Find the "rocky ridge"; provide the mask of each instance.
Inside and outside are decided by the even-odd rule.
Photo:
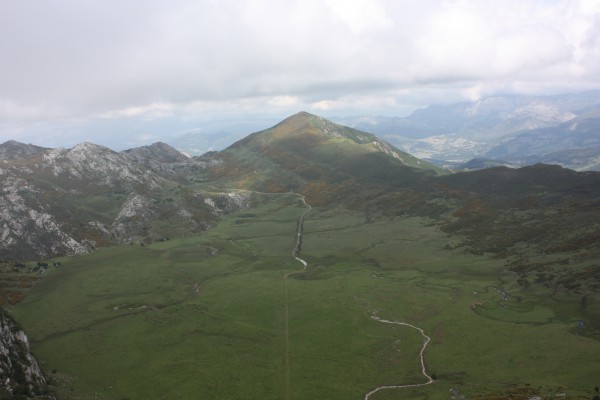
[[[232,194],[193,188],[186,184],[197,180],[202,182],[202,175],[209,166],[217,165],[220,161],[207,158],[189,158],[166,144],[157,144],[120,153],[92,143],[82,143],[70,149],[59,148],[49,149],[12,142],[0,144],[0,186],[0,257],[5,259],[26,260],[43,259],[58,255],[70,255],[88,252],[99,246],[114,244],[151,241],[194,233],[208,228],[222,213],[244,206],[247,202],[222,202]]]

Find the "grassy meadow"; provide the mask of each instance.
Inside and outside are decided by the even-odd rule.
[[[379,391],[369,399],[449,399],[451,389],[467,398],[528,398],[534,395],[591,399],[594,386],[599,385],[600,341],[577,334],[578,321],[596,318],[600,311],[592,296],[583,311],[577,299],[516,285],[505,267],[505,260],[468,254],[459,247],[448,249],[450,238],[422,218],[370,216],[345,210],[314,208],[305,218],[301,257],[309,263],[306,271],[291,256],[298,218],[305,210],[300,195],[272,195],[260,206],[227,216],[216,227],[200,235],[142,246],[132,245],[102,249],[87,255],[60,259],[62,267],[52,268],[11,312],[29,334],[33,351],[52,380],[58,399],[285,399],[302,399],[359,400],[377,386],[424,383],[418,354],[424,340],[416,329],[377,322],[372,316],[411,323],[422,328],[432,339],[424,354],[428,373],[437,379],[433,385]],[[285,274],[295,271],[288,278],[289,376],[286,380]]]

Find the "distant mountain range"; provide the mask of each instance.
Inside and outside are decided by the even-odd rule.
[[[376,117],[360,117],[337,119],[342,123],[355,128],[375,133],[399,148],[421,158],[434,160],[443,165],[465,162],[473,158],[485,158],[496,159],[519,166],[528,165],[542,160],[578,170],[596,170],[600,156],[600,91],[591,91],[583,93],[548,96],[497,96],[485,98],[475,102],[467,102],[448,105],[433,105],[404,118]],[[550,155],[558,152],[564,152],[555,157]],[[568,157],[572,154],[574,159]]]
[[[472,159],[492,159],[503,165],[521,166],[532,165],[538,162],[552,163],[576,170],[598,170],[600,155],[598,140],[600,128],[600,90],[579,93],[545,96],[524,96],[514,95],[486,97],[477,101],[443,105],[433,105],[416,111],[406,117],[371,116],[335,117],[330,119],[339,124],[375,134],[400,150],[447,168],[461,168],[460,164],[465,163]],[[220,149],[245,136],[245,132],[257,131],[267,120],[215,124],[198,131],[191,131],[180,137],[168,139],[170,145],[190,155],[200,155],[208,150]]]

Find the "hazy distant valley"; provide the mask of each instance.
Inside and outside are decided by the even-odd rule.
[[[421,158],[435,160],[440,164],[461,169],[462,164],[474,158],[494,160],[498,163],[512,164],[516,167],[534,164],[540,162],[559,165],[576,170],[599,170],[600,150],[600,91],[592,91],[584,93],[547,96],[493,96],[476,101],[446,105],[432,105],[405,118],[374,117],[340,118],[339,122],[363,130],[375,133],[399,148]]]
[[[541,163],[556,164],[579,171],[590,170],[599,170],[600,144],[597,133],[600,123],[600,91],[590,91],[582,93],[547,96],[524,96],[512,95],[487,97],[476,101],[442,105],[433,105],[416,111],[405,117],[360,116],[331,118],[334,122],[375,134],[398,148],[415,156],[455,170],[478,169],[482,166],[504,166],[519,167]],[[241,140],[245,132],[255,131],[261,125],[269,124],[268,120],[245,120],[232,123],[216,122],[198,132],[191,131],[184,135],[166,140],[171,145],[193,155],[199,155],[207,151],[225,147],[237,138]],[[473,159],[477,160],[476,167],[466,164]],[[117,126],[112,129],[123,129]]]
[[[162,142],[118,152],[86,142],[69,149],[50,149],[11,141],[0,145],[0,249],[3,304],[27,334],[49,383],[40,388],[4,384],[5,391],[41,397],[46,392],[59,399],[190,398],[290,399],[511,398],[591,398],[596,379],[600,342],[600,173],[598,167],[600,94],[594,91],[583,95],[540,98],[499,98],[424,110],[404,119],[362,119],[340,125],[309,113],[298,113],[268,129],[251,134],[223,150],[191,157]],[[452,173],[439,165],[456,167],[478,155],[466,172]]]

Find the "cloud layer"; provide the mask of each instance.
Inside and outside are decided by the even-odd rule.
[[[451,0],[222,0],[126,1],[58,0],[48,2],[0,1],[0,141],[24,129],[54,121],[72,121],[132,118],[148,121],[164,118],[224,118],[248,115],[283,115],[303,109],[327,115],[356,114],[403,115],[416,107],[435,102],[478,98],[496,93],[521,93],[540,94],[600,88],[600,0],[563,1],[559,0]]]

